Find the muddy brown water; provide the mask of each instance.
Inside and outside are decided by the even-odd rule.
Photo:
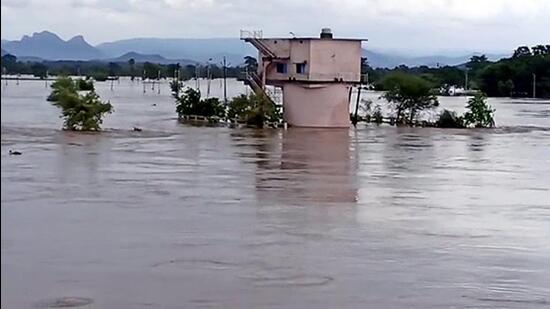
[[[537,100],[491,99],[499,128],[490,130],[452,130],[361,126],[348,130],[320,130],[308,129],[264,130],[194,127],[178,124],[166,84],[159,94],[126,81],[119,84],[97,83],[99,93],[114,104],[115,113],[105,118],[105,133],[81,134],[60,131],[59,111],[44,100],[48,92],[44,82],[23,81],[17,86],[11,82],[2,88],[1,177],[1,308],[71,307],[86,308],[540,308],[550,308],[550,101]],[[461,111],[465,98],[442,98],[442,106]],[[230,80],[230,96],[245,91],[244,85]],[[212,95],[222,94],[218,80],[211,84]],[[22,156],[9,156],[9,148],[21,151]],[[366,95],[376,102],[380,94],[370,93]],[[143,132],[131,132],[133,125],[143,128]]]

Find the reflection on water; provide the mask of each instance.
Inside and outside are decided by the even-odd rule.
[[[357,193],[356,175],[357,171],[357,155],[351,152],[350,130],[296,129],[281,132],[259,131],[245,138],[255,137],[260,142],[254,145],[257,169],[256,174],[256,186],[258,197],[261,201],[271,200],[286,203],[301,202],[332,202],[336,203],[355,202]],[[327,175],[331,175],[328,182]]]
[[[1,304],[7,308],[28,308],[54,306],[75,306],[101,308],[366,308],[545,308],[550,306],[550,120],[540,116],[548,102],[515,105],[509,100],[491,102],[498,111],[503,110],[504,126],[493,130],[442,130],[430,128],[361,127],[350,130],[291,129],[287,130],[257,130],[181,126],[176,120],[170,95],[142,94],[140,86],[121,83],[113,94],[106,84],[98,83],[98,91],[112,99],[116,112],[105,121],[107,131],[96,134],[78,134],[60,131],[59,112],[44,100],[47,92],[22,82],[19,90],[15,88],[2,93],[1,266]],[[21,156],[8,156],[8,148],[23,151]],[[144,132],[130,131],[138,123]]]

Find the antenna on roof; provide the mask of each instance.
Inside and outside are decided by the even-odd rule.
[[[290,36],[291,34],[293,38],[296,38],[296,36],[294,32],[289,32]]]

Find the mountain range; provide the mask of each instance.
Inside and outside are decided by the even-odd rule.
[[[252,46],[236,38],[184,39],[138,38],[115,41],[92,46],[80,35],[66,41],[50,31],[41,31],[30,36],[24,35],[21,40],[1,40],[2,55],[9,53],[15,55],[22,61],[53,60],[93,60],[119,62],[125,62],[132,58],[139,62],[146,61],[165,64],[179,62],[180,64],[203,63],[208,62],[219,63],[225,55],[229,65],[238,65],[243,63],[243,58],[248,55],[255,56],[256,52]],[[441,55],[418,57],[411,57],[400,55],[395,55],[364,49],[363,56],[367,57],[370,65],[374,67],[385,67],[392,68],[399,65],[416,66],[425,65],[434,67],[438,65],[457,65],[465,63],[474,53],[456,57]],[[508,55],[487,55],[489,59],[496,60]]]

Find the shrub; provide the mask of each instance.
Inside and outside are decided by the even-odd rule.
[[[180,117],[194,115],[206,117],[218,117],[222,118],[225,117],[225,108],[219,100],[218,98],[201,99],[201,92],[192,88],[187,88],[180,97],[176,99],[176,111]]]
[[[381,124],[383,121],[383,116],[380,105],[376,105],[376,106],[372,115],[372,121],[377,124]]]
[[[458,116],[455,112],[444,109],[439,115],[439,119],[437,120],[436,125],[437,127],[446,128],[464,128],[464,122],[462,117]]]
[[[94,91],[95,89],[94,85],[93,80],[89,80],[79,79],[76,82],[76,88],[81,91]]]
[[[102,102],[97,94],[92,90],[84,95],[78,94],[76,85],[81,83],[75,83],[72,79],[65,77],[61,77],[52,84],[52,91],[48,98],[54,106],[61,108],[62,112],[62,118],[64,118],[64,128],[68,130],[85,131],[98,131],[102,123],[102,119],[105,114],[111,113],[113,109],[110,103]],[[86,82],[88,89],[90,83]]]
[[[275,104],[264,95],[260,95],[252,93],[248,96],[243,94],[232,99],[229,104],[227,113],[228,119],[236,119],[240,121],[245,121],[247,124],[262,127],[265,122],[279,122],[281,118],[279,110]]]
[[[183,86],[183,83],[180,81],[175,79],[171,81],[169,85],[170,85],[172,96],[177,99],[179,98],[179,94]]]
[[[408,122],[412,127],[417,112],[427,109],[430,109],[439,105],[438,99],[437,98],[432,90],[432,85],[427,81],[420,77],[400,72],[396,72],[389,75],[384,79],[383,83],[384,87],[387,91],[383,96],[388,102],[393,104],[397,111],[396,119],[398,123]],[[408,120],[404,119],[405,114],[408,114]]]
[[[470,127],[472,126],[478,128],[494,127],[495,125],[493,115],[495,110],[490,106],[486,103],[486,98],[484,94],[477,94],[472,98],[468,102],[467,107],[468,111],[463,115],[465,126]]]
[[[87,79],[92,79],[99,82],[103,82],[107,80],[108,80],[109,75],[105,72],[99,71],[95,71],[97,72],[93,72],[91,75],[87,76]]]
[[[61,77],[51,84],[52,91],[46,100],[54,102],[58,100],[61,92],[65,92],[66,91],[71,92],[75,92],[77,91],[76,86],[74,82],[71,78],[67,77]]]

